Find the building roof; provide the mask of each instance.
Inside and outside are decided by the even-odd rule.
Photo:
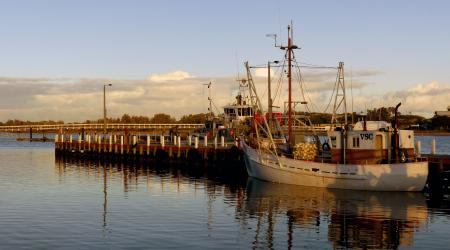
[[[450,117],[450,111],[435,111],[435,114],[438,116],[445,116]]]

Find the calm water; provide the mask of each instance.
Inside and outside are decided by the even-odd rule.
[[[143,167],[70,160],[55,159],[52,143],[19,143],[3,137],[0,142],[0,249],[165,249],[172,248],[195,249],[291,249],[308,248],[312,249],[345,248],[434,248],[448,249],[450,245],[450,202],[444,200],[430,201],[422,193],[386,193],[332,190],[275,184],[249,179],[239,180],[234,177],[220,178],[212,174],[202,175],[184,170],[153,165]]]
[[[433,139],[435,139],[436,145],[436,154],[443,154],[450,155],[450,136],[415,136],[415,139],[421,141],[422,152],[425,153],[430,153],[431,151],[431,143]]]

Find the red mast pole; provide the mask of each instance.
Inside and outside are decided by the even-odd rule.
[[[292,135],[292,109],[291,90],[291,63],[292,57],[291,55],[292,51],[291,36],[291,32],[290,30],[291,28],[289,24],[288,29],[288,78],[288,135],[289,143],[292,147],[293,140]]]

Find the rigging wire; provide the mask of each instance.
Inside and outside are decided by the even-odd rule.
[[[319,110],[317,106],[313,103],[311,98],[308,93],[306,83],[303,78],[301,73],[300,68],[297,61],[294,61],[294,65],[297,67],[298,71],[299,82],[300,88],[302,95],[304,101],[306,101],[305,94],[306,91],[306,97],[308,98],[308,102],[305,106],[309,113],[311,110],[308,105],[308,103],[311,103],[311,104],[315,110]]]
[[[293,60],[294,64],[293,66],[297,68],[297,72],[294,75],[297,79],[299,85],[299,89],[303,99],[303,101],[307,101],[305,106],[307,111],[311,112],[314,110],[319,111],[318,106],[312,102],[312,99],[307,88],[306,83],[301,73],[301,68],[312,69],[339,69],[336,67],[332,67],[328,66],[318,65],[307,63],[300,63],[295,59],[295,55],[293,55]],[[274,72],[273,77],[271,77],[271,82],[275,75],[281,75],[278,79],[272,101],[272,103],[277,103],[280,107],[279,103],[281,99],[282,91],[282,83],[285,78],[283,73],[287,67],[287,59],[285,54],[284,58],[281,65],[270,66],[273,68],[277,68],[277,71]],[[339,75],[337,73],[336,79],[329,102],[323,112],[324,113],[328,110],[332,101],[334,95],[336,91],[336,87]],[[251,68],[267,68],[267,64],[253,65]],[[265,90],[262,96],[266,95],[267,90]],[[311,105],[311,108],[308,106]]]
[[[339,78],[339,71],[336,76],[336,79],[333,89],[330,99],[330,100],[323,112],[323,113],[327,113],[326,112],[328,109],[332,101],[332,99],[334,95],[335,91],[337,91],[337,85]]]
[[[278,104],[281,107],[280,103],[281,99],[282,85],[284,77],[284,74],[280,74],[280,76],[277,85],[274,97],[274,103],[279,97]],[[281,68],[278,68],[282,71],[280,72],[284,72],[286,67],[286,60],[283,60],[283,63]]]

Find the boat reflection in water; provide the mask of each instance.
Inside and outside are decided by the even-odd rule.
[[[229,243],[231,248],[295,249],[300,248],[364,248],[387,249],[402,246],[413,246],[415,232],[423,230],[427,222],[428,211],[425,197],[421,193],[403,192],[377,192],[331,189],[271,183],[251,178],[241,180],[235,176],[226,176],[222,173],[215,173],[204,169],[200,171],[174,165],[162,166],[151,164],[147,166],[105,163],[94,161],[56,158],[55,170],[61,182],[72,184],[80,182],[91,190],[95,190],[94,196],[86,199],[97,205],[102,214],[99,225],[106,237],[119,230],[134,230],[136,226],[128,223],[135,215],[138,219],[134,222],[144,228],[142,238],[157,235],[162,228],[173,233],[183,243],[186,236],[201,238],[205,235],[211,235],[211,241],[205,240],[199,248],[213,248],[217,243],[214,239],[218,237]],[[110,204],[115,204],[115,213],[111,213]],[[198,232],[191,234],[182,234],[178,232]],[[120,220],[117,215],[124,215],[125,219]]]
[[[422,193],[400,192],[376,192],[332,189],[309,187],[272,183],[249,178],[247,185],[247,197],[242,207],[250,217],[255,216],[258,221],[256,228],[255,243],[259,242],[262,236],[269,246],[273,245],[270,241],[273,237],[273,231],[274,225],[269,225],[280,215],[286,215],[288,248],[293,248],[293,239],[301,238],[304,233],[301,229],[313,229],[320,230],[324,227],[328,229],[328,239],[335,248],[374,248],[379,249],[396,248],[400,246],[411,246],[413,242],[414,232],[427,224],[427,211],[426,200]],[[266,231],[266,235],[261,235],[261,231],[258,225],[260,220],[266,218],[269,224]],[[320,225],[324,223],[329,225]]]

